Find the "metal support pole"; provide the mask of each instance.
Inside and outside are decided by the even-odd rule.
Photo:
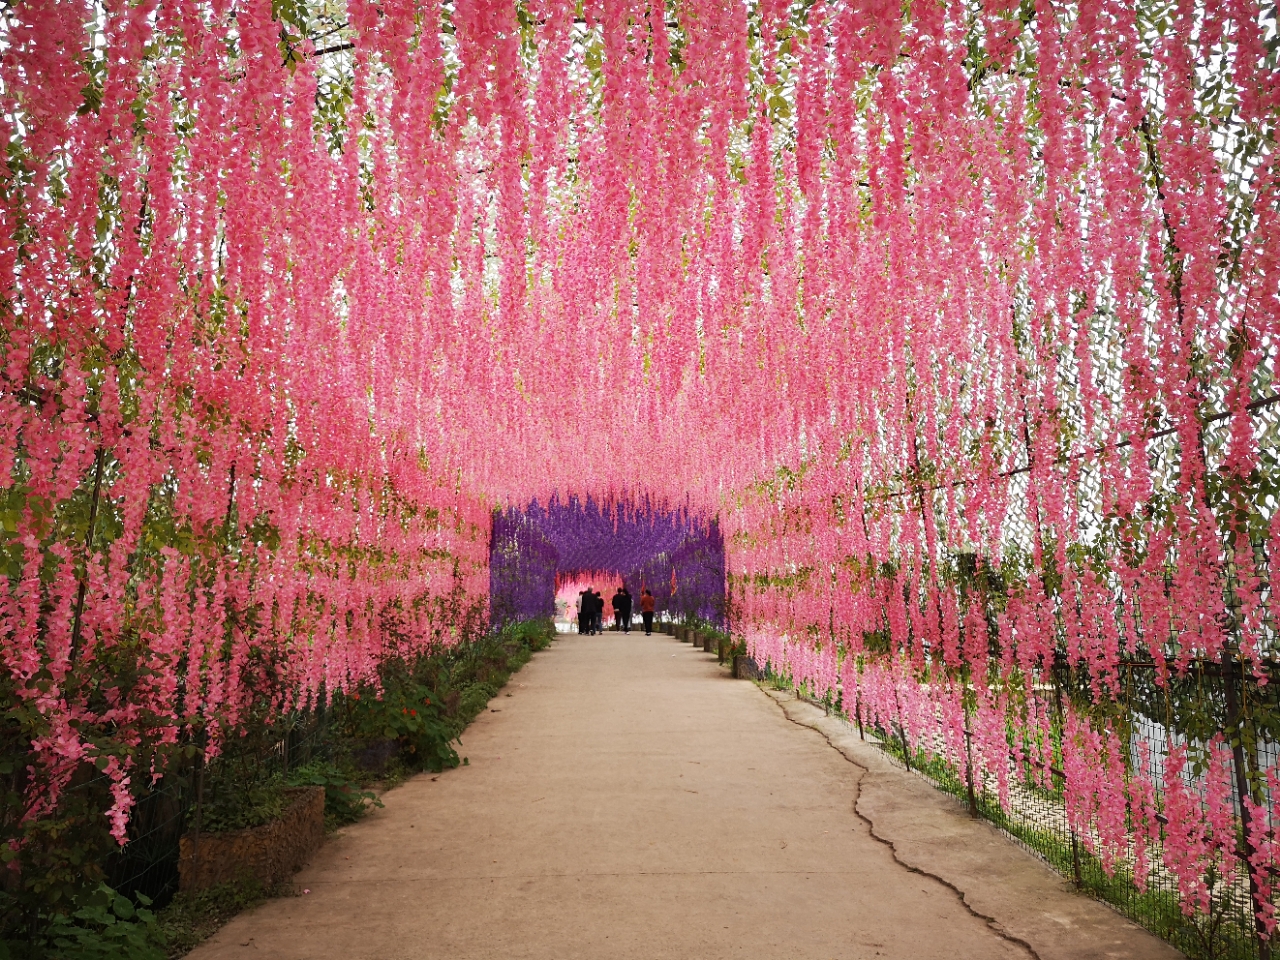
[[[1073,879],[1076,889],[1082,888],[1082,873],[1079,849],[1078,838],[1074,828],[1069,828],[1073,867]]]
[[[965,726],[964,733],[966,752],[966,780],[969,810],[971,816],[977,818],[979,814],[976,802],[972,754],[972,733],[970,729],[967,708],[965,714]]]
[[[1069,833],[1072,856],[1074,886],[1079,890],[1082,886],[1082,872],[1078,839],[1075,829],[1069,825]],[[1061,684],[1059,680],[1058,665],[1055,656],[1055,661],[1051,666],[1051,674],[1053,678],[1055,694],[1055,699],[1060,726],[1065,738],[1065,719],[1062,696]]]
[[[902,710],[895,685],[894,690],[895,709],[899,717],[898,728],[904,755],[904,763],[908,771],[911,772],[911,766],[909,748],[907,739],[905,735],[905,729],[901,721]],[[889,729],[890,735],[892,732],[892,721],[890,721]]]
[[[1255,851],[1250,837],[1252,816],[1244,801],[1250,798],[1247,767],[1244,749],[1244,718],[1236,688],[1235,676],[1243,667],[1234,659],[1230,648],[1224,648],[1222,655],[1222,670],[1225,697],[1227,734],[1232,747],[1233,767],[1241,820],[1240,845],[1239,855],[1246,865],[1255,933],[1257,941],[1259,960],[1270,960],[1271,953],[1266,926],[1258,917],[1258,907],[1265,901],[1251,866],[1251,859]]]
[[[966,761],[965,775],[969,810],[970,816],[976,819],[979,815],[976,800],[974,769],[972,754],[972,739],[971,718],[968,697],[972,666],[968,666],[962,672],[962,681],[964,685],[962,692],[962,707],[964,722],[963,732],[965,745]]]

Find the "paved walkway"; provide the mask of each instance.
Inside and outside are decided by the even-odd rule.
[[[331,839],[297,878],[300,896],[273,901],[238,918],[190,956],[195,960],[379,960],[500,958],[682,960],[722,958],[927,958],[1174,957],[1179,955],[1100,905],[1068,893],[1047,868],[985,826],[967,821],[958,805],[934,791],[912,794],[921,781],[890,767],[869,773],[862,760],[833,748],[821,714],[793,701],[780,705],[751,683],[730,680],[713,658],[667,636],[562,636],[521,671],[464,736],[461,752],[471,764],[438,776],[422,775],[385,795],[385,807]],[[915,838],[954,820],[942,843],[966,843],[964,830],[977,830],[976,861],[944,857],[936,877],[899,863]],[[876,778],[877,805],[898,836],[887,836],[855,808],[863,776]],[[966,878],[946,875],[957,868],[981,879],[987,920],[967,906]],[[894,801],[893,776],[900,777],[908,801]]]

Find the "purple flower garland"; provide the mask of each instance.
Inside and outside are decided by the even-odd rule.
[[[490,617],[495,626],[514,620],[554,615],[556,574],[571,576],[578,571],[607,571],[626,584],[637,599],[643,586],[653,591],[658,612],[685,619],[696,617],[720,626],[725,623],[725,550],[718,520],[694,515],[684,508],[660,509],[646,498],[633,503],[599,504],[592,498],[562,500],[555,496],[544,507],[535,500],[526,508],[494,511],[490,548]],[[616,584],[598,584],[611,592]]]

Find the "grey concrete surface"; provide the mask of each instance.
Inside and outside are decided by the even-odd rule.
[[[898,863],[943,881],[963,896],[966,904],[1009,935],[1025,942],[1042,960],[1102,960],[1106,958],[1140,958],[1144,960],[1177,960],[1185,955],[1100,902],[1074,892],[1072,885],[985,820],[971,818],[963,804],[896,764],[871,743],[862,741],[848,723],[784,692],[769,690],[766,694],[779,703],[787,718],[822,735],[829,744],[862,770],[854,809],[870,826],[873,836],[892,847]]]
[[[235,919],[190,956],[195,960],[348,960],[408,960],[412,958],[688,958],[884,958],[1171,957],[1175,953],[1106,909],[1067,892],[1045,867],[998,834],[978,835],[947,820],[949,799],[909,791],[896,800],[891,770],[866,773],[874,759],[844,755],[824,738],[822,713],[796,701],[778,705],[750,682],[731,680],[712,657],[665,635],[562,636],[521,671],[465,734],[461,750],[471,764],[440,775],[423,775],[384,795],[386,807],[334,836],[296,879],[300,895],[270,902]],[[982,844],[973,857],[929,847],[974,843]]]

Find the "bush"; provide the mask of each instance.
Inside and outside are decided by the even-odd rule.
[[[223,782],[231,784],[231,788],[214,791],[211,796],[207,795],[201,818],[201,831],[207,833],[223,833],[260,826],[280,818],[288,805],[287,785],[281,777],[259,782],[239,783],[230,777]]]
[[[359,783],[359,772],[348,765],[341,765],[331,760],[315,760],[295,770],[289,777],[289,784],[295,786],[322,786],[325,790],[325,824],[328,831],[357,821],[370,806],[384,806],[375,793],[362,789]]]
[[[454,729],[442,712],[443,703],[431,687],[419,681],[407,665],[393,662],[383,666],[382,691],[368,690],[354,693],[344,702],[347,735],[357,741],[393,740],[397,742],[401,759],[410,758],[414,767],[436,771],[457,766],[458,758],[451,742],[455,737]]]
[[[114,960],[166,960],[163,938],[147,898],[139,895],[140,906],[105,884],[101,884],[69,906],[69,910],[48,915],[42,928],[33,938],[22,941],[0,941],[0,960]]]

